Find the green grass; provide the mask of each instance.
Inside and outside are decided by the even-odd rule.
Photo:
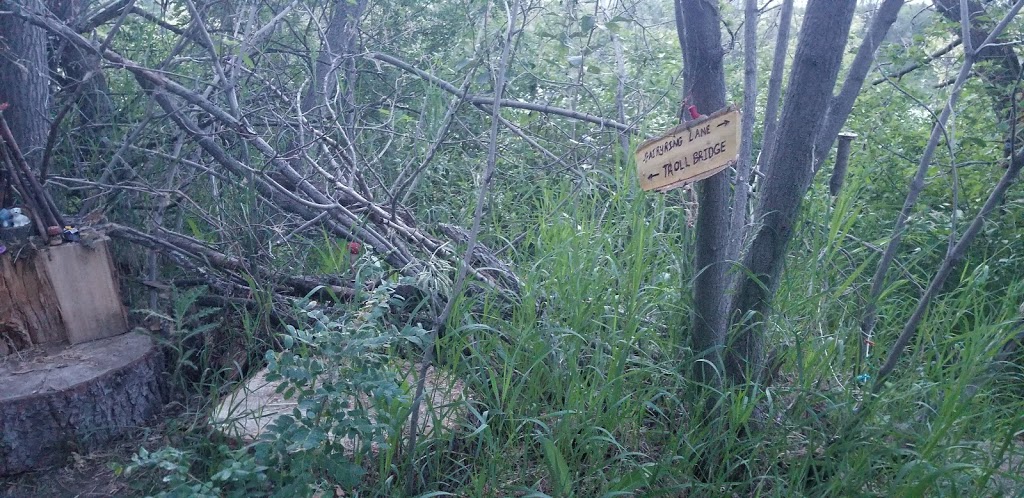
[[[679,288],[687,288],[693,270],[685,266],[689,235],[671,198],[622,193],[602,200],[582,195],[569,204],[550,192],[535,209],[535,234],[524,243],[527,295],[511,317],[461,314],[462,327],[445,339],[448,365],[469,381],[476,398],[457,457],[461,479],[448,479],[440,461],[433,482],[425,475],[422,490],[440,490],[458,495],[611,496],[746,495],[913,496],[999,494],[1024,489],[1012,466],[1021,462],[1022,404],[1010,373],[991,374],[992,359],[1003,343],[1023,294],[1021,286],[992,293],[983,274],[989,262],[967,262],[961,283],[935,304],[896,376],[876,397],[854,378],[857,371],[873,373],[915,299],[905,283],[896,279],[881,306],[887,322],[876,338],[877,346],[862,366],[858,364],[859,322],[864,293],[878,255],[854,237],[859,213],[855,191],[828,208],[820,198],[808,202],[808,218],[829,220],[825,227],[804,226],[804,237],[796,243],[769,329],[774,343],[782,345],[786,361],[775,385],[754,401],[742,392],[726,393],[719,408],[720,420],[700,423],[701,390],[684,376],[693,358],[685,346],[689,301]],[[717,455],[717,464],[708,465],[707,455]]]
[[[858,357],[860,315],[878,253],[856,236],[864,211],[854,186],[833,203],[813,192],[805,204],[805,219],[790,252],[785,276],[767,326],[771,345],[778,345],[784,362],[776,382],[766,391],[734,390],[715,397],[718,404],[707,411],[709,391],[686,378],[694,359],[688,347],[692,238],[678,194],[650,195],[628,188],[584,192],[563,181],[520,198],[530,208],[502,214],[503,224],[487,230],[492,240],[510,241],[522,235],[510,251],[526,284],[520,301],[512,307],[487,294],[459,300],[438,349],[440,364],[465,381],[472,395],[458,430],[421,439],[412,463],[419,496],[954,496],[1012,495],[1022,492],[1024,409],[1019,376],[1014,368],[993,368],[993,360],[1010,337],[1024,296],[1024,283],[993,285],[1007,266],[1007,254],[965,261],[958,279],[931,309],[895,375],[874,395],[857,375],[874,374],[916,300],[916,266],[895,277],[883,295],[875,348],[865,360]],[[401,496],[406,488],[404,440],[393,431],[377,456],[357,460],[371,472],[353,492],[361,496]],[[179,440],[205,460],[238,459],[216,443],[193,437]],[[331,247],[316,255],[321,265],[335,264],[341,249]],[[284,489],[290,483],[270,480],[265,490]],[[409,355],[410,348],[393,348],[392,354]],[[631,186],[628,175],[613,180]]]

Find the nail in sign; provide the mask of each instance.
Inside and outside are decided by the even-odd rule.
[[[710,177],[728,167],[738,159],[740,139],[740,111],[734,106],[729,106],[708,116],[681,124],[657,138],[646,141],[639,146],[636,153],[636,162],[641,188],[645,190],[667,191],[687,183]]]

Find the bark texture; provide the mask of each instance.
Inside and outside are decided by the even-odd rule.
[[[308,87],[303,99],[302,111],[306,113],[323,104],[331,97],[336,87],[333,78],[339,69],[344,69],[345,83],[345,109],[350,109],[355,105],[351,97],[356,75],[353,55],[355,51],[358,38],[358,23],[367,5],[367,0],[348,0],[336,2],[323,38],[320,52],[314,64],[312,84]]]
[[[0,359],[14,352],[26,350],[34,346],[67,343],[75,344],[101,338],[122,334],[129,329],[117,283],[115,269],[104,237],[85,244],[70,243],[38,250],[26,245],[23,241],[13,242],[8,254],[0,255]],[[90,237],[98,237],[92,229],[82,229]],[[1,233],[11,229],[0,229]]]
[[[7,103],[11,106],[4,112],[15,138],[30,165],[35,169],[40,165],[48,129],[47,114],[49,101],[47,56],[46,51],[46,31],[2,11],[10,11],[15,3],[38,10],[43,8],[41,0],[0,0],[0,103]]]
[[[808,4],[789,81],[779,127],[777,144],[768,160],[770,165],[754,220],[761,223],[743,262],[748,271],[739,277],[732,309],[733,320],[739,327],[736,337],[729,349],[726,370],[733,382],[758,381],[765,362],[762,320],[768,309],[771,297],[775,292],[799,208],[812,178],[814,139],[823,121],[838,74],[856,2],[852,0],[811,0]]]
[[[695,266],[698,272],[693,284],[694,315],[692,321],[691,345],[700,359],[695,366],[695,374],[698,381],[716,384],[721,374],[721,356],[726,330],[726,296],[729,266],[726,260],[730,241],[729,226],[730,181],[728,174],[719,174],[698,182],[697,192],[700,208],[696,224],[696,243]],[[723,58],[718,2],[706,0],[677,0],[677,10],[681,13],[682,25],[677,27],[684,41],[684,93],[701,113],[708,114],[725,106],[725,92]]]
[[[828,156],[834,141],[851,112],[869,71],[873,66],[876,52],[903,7],[905,0],[884,0],[872,18],[870,26],[851,65],[840,91],[831,101],[823,125],[817,135],[815,146],[814,172],[818,171]]]
[[[56,295],[48,278],[41,258],[25,257],[16,260],[6,254],[0,256],[0,358],[17,351],[27,349],[35,345],[61,341],[66,337],[65,327],[59,311]]]
[[[165,390],[159,379],[164,359],[149,337],[133,333],[96,341],[35,357],[26,355],[15,361],[0,362],[0,475],[9,475],[63,464],[72,453],[92,450],[118,436],[143,425],[159,412],[165,398]]]
[[[768,85],[764,124],[764,132],[761,152],[758,161],[758,170],[764,173],[766,161],[774,144],[776,133],[783,77],[790,38],[790,31],[794,0],[783,0],[779,15],[777,36],[771,72]]]

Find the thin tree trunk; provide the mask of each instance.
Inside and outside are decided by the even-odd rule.
[[[730,179],[726,174],[719,174],[698,182],[697,193],[700,208],[696,223],[695,266],[698,272],[693,285],[692,347],[698,356],[694,371],[697,381],[717,385],[721,380],[722,351],[726,334],[728,273],[727,255],[730,242],[729,217]],[[684,40],[684,95],[689,95],[692,103],[702,112],[708,114],[725,106],[725,89],[718,0],[676,0],[683,23],[676,26]]]
[[[621,122],[626,123],[625,108],[625,87],[627,76],[625,65],[625,59],[621,41],[618,35],[612,34],[612,40],[615,52],[616,64],[616,78],[617,82],[616,91],[616,103],[617,119]],[[629,135],[624,132],[619,132],[619,138],[623,161],[625,161],[630,155]]]
[[[64,113],[73,105],[77,110],[79,133],[85,139],[77,141],[78,159],[83,167],[79,168],[93,178],[99,178],[103,161],[95,159],[110,157],[111,144],[109,134],[114,108],[106,78],[101,66],[101,59],[98,55],[66,42],[61,42],[62,50],[58,53],[60,66],[63,70],[66,81],[62,81],[63,91],[75,97],[65,105]],[[56,1],[52,0],[47,3],[56,17],[69,25],[76,26],[80,25],[83,12],[86,6],[83,0]],[[42,172],[44,177],[59,127],[56,119],[51,128],[46,150],[47,157],[43,159]]]
[[[466,247],[452,291],[443,309],[435,321],[423,360],[411,409],[409,438],[407,446],[407,457],[408,463],[406,491],[409,496],[415,494],[415,454],[420,406],[423,401],[427,371],[435,356],[435,345],[454,308],[455,303],[461,295],[466,282],[481,228],[485,204],[488,198],[490,185],[496,171],[498,144],[499,119],[501,108],[498,104],[504,92],[506,83],[506,74],[510,64],[516,39],[522,28],[515,24],[520,13],[520,0],[514,0],[507,13],[507,25],[501,54],[495,72],[494,91],[487,158],[477,195],[473,221]]]
[[[938,118],[921,158],[915,175],[912,180],[903,206],[897,217],[892,233],[872,280],[871,288],[861,324],[862,335],[866,341],[871,339],[877,318],[877,300],[885,286],[887,274],[901,242],[908,218],[925,186],[924,181],[935,150],[945,131],[946,125],[956,105],[960,92],[971,73],[976,59],[976,51],[968,49],[965,43],[965,59],[951,91],[950,97]],[[1003,20],[979,46],[998,37],[1009,21],[1020,9],[1024,0],[1019,0]],[[967,16],[965,15],[962,22],[967,23]]]
[[[766,161],[774,144],[778,122],[777,117],[780,101],[785,63],[788,51],[793,4],[793,0],[783,0],[778,21],[779,25],[771,73],[769,79],[765,114],[764,119],[764,135],[762,141],[762,148],[759,155],[758,168],[761,173],[765,173]]]
[[[745,0],[744,31],[744,92],[740,151],[736,171],[736,176],[733,183],[734,193],[732,205],[732,218],[730,232],[732,236],[728,253],[728,261],[738,261],[743,244],[745,229],[748,219],[748,201],[750,189],[749,179],[752,168],[753,134],[756,117],[757,79],[757,61],[756,44],[758,13],[756,0]]]
[[[937,297],[950,273],[965,257],[967,249],[984,225],[985,220],[1002,201],[1005,194],[1019,174],[1024,161],[1024,150],[1011,158],[1010,165],[987,199],[985,204],[973,220],[963,235],[944,259],[924,294],[920,299],[915,309],[879,371],[873,388],[877,394],[884,385],[885,381],[895,368],[904,350],[914,336],[931,302]]]
[[[874,60],[875,53],[896,19],[906,0],[884,0],[873,17],[869,28],[851,65],[840,92],[831,101],[823,125],[816,135],[813,169],[816,173],[829,155],[832,145],[851,112]]]
[[[810,184],[815,133],[820,129],[836,81],[856,4],[855,0],[811,0],[807,7],[780,122],[777,144],[768,160],[769,167],[755,217],[761,224],[744,259],[745,273],[739,278],[732,308],[734,322],[739,326],[738,335],[730,346],[726,369],[731,380],[738,383],[760,380],[765,362],[763,320],[767,314],[772,296],[777,288],[786,250],[792,235],[799,208]]]
[[[341,0],[334,3],[326,29],[323,34],[319,54],[313,64],[311,81],[303,93],[300,108],[302,115],[320,125],[318,117],[328,117],[333,118],[340,110],[340,124],[345,135],[349,137],[354,136],[355,112],[355,80],[357,75],[354,56],[358,35],[358,25],[367,5],[367,0]],[[336,76],[339,70],[343,70],[344,86],[341,101],[341,109],[334,109],[330,104],[334,97],[337,86]],[[362,178],[353,171],[344,172],[338,171],[337,176],[349,183],[362,185]],[[288,150],[295,150],[312,141],[304,137],[305,131],[301,126],[298,139]],[[296,170],[303,171],[300,167],[303,152],[299,150],[293,163]],[[361,188],[363,195],[369,197],[371,192],[366,188]],[[348,146],[351,152],[353,145],[349,143]]]

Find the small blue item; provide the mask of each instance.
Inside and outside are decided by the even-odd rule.
[[[73,225],[65,225],[63,232],[63,239],[68,242],[77,242],[81,241],[79,230]]]
[[[6,246],[2,244],[0,244],[0,254],[4,254],[7,250]]]
[[[861,384],[867,383],[871,378],[870,374],[866,374],[861,374],[856,377],[857,382]]]

